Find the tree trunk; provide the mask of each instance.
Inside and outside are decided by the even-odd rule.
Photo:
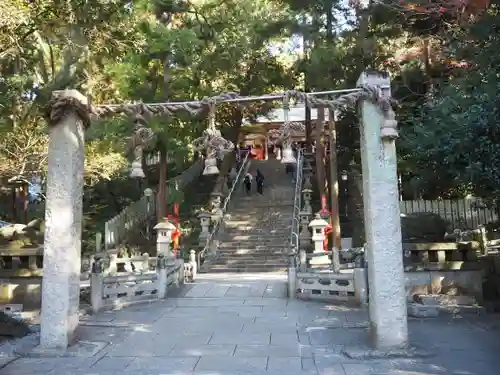
[[[327,41],[332,41],[333,39],[333,0],[330,0],[326,2],[326,8],[325,10],[327,18],[327,24],[326,31]]]
[[[311,116],[311,111],[310,107],[306,105],[305,108],[305,130],[306,146],[306,150],[310,152],[312,151],[312,142],[311,135],[312,131]],[[308,33],[304,28],[303,37],[303,57],[306,61],[308,57],[309,41],[309,37]],[[307,94],[311,90],[309,84],[308,71],[307,68],[304,72],[304,90]],[[307,21],[305,17],[303,19],[303,27],[307,29]]]
[[[158,188],[157,211],[157,221],[159,222],[167,216],[167,177],[168,161],[167,159],[168,155],[168,151],[164,143],[160,141],[160,151],[159,174]],[[163,76],[163,96],[164,100],[168,100],[169,92],[169,59],[170,55],[168,54],[164,57]]]
[[[167,151],[163,144],[160,148],[159,176],[158,186],[157,205],[157,221],[159,222],[165,218],[167,213],[167,209],[166,205],[167,199],[167,168],[168,164],[167,157]]]
[[[337,146],[334,111],[330,109],[329,112],[329,141],[330,145],[329,160],[329,179],[330,210],[332,217],[332,233],[334,249],[341,249],[341,243],[340,221],[339,210],[339,193],[337,163]],[[334,269],[336,269],[335,261],[338,261],[338,255],[332,259],[334,259]]]
[[[324,108],[318,106],[317,111],[317,119],[315,128],[316,152],[316,173],[318,186],[318,190],[320,198],[325,194],[325,175],[324,152],[324,145],[322,141],[322,137],[324,129],[324,118],[325,120],[324,112]]]

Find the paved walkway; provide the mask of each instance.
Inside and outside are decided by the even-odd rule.
[[[349,345],[362,345],[367,336],[366,327],[367,315],[365,311],[315,302],[289,301],[285,298],[285,274],[220,274],[215,275],[201,275],[197,282],[184,290],[182,295],[149,305],[138,305],[114,312],[106,312],[84,319],[80,332],[82,340],[108,342],[107,346],[92,358],[20,358],[0,370],[0,375],[91,375],[194,375],[203,374],[219,375],[294,374],[347,375],[428,375],[432,374],[481,375],[494,375],[500,372],[500,357],[499,320],[470,318],[454,319],[410,320],[412,343],[435,349],[436,357],[418,360],[390,359],[365,361],[349,359],[340,353]]]

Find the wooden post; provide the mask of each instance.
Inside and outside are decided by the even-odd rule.
[[[324,195],[325,185],[325,177],[324,154],[324,146],[322,140],[322,136],[324,129],[324,125],[325,115],[324,117],[325,109],[322,107],[317,107],[317,119],[315,129],[316,151],[315,153],[316,157],[316,174],[317,178],[319,195],[320,197]]]
[[[333,239],[332,254],[332,260],[334,271],[337,272],[340,270],[340,264],[338,251],[341,247],[341,241],[340,218],[339,216],[338,185],[337,156],[336,139],[336,132],[335,115],[334,110],[329,109],[329,116],[328,120],[329,128],[330,154],[329,155],[330,179],[329,183],[330,207],[332,218],[332,235]]]

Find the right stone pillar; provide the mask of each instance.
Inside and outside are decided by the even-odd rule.
[[[377,104],[365,99],[360,102],[360,123],[364,213],[366,244],[366,258],[368,266],[369,310],[371,330],[371,342],[377,349],[382,349],[407,346],[408,342],[407,312],[404,274],[397,172],[397,159],[395,146],[396,130],[387,132],[387,128],[381,132],[382,128],[393,120],[393,116],[388,116]],[[380,86],[385,96],[390,97],[390,79],[386,73],[362,73],[356,85]]]

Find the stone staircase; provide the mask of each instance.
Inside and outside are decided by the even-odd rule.
[[[291,175],[286,175],[284,165],[276,160],[252,161],[249,170],[254,177],[258,168],[265,175],[264,195],[260,195],[256,193],[255,180],[251,196],[247,197],[243,187],[239,187],[232,199],[231,207],[226,218],[224,230],[219,233],[219,248],[215,257],[203,265],[202,272],[267,272],[286,271],[288,262],[287,256],[289,237],[293,210],[294,186]]]

